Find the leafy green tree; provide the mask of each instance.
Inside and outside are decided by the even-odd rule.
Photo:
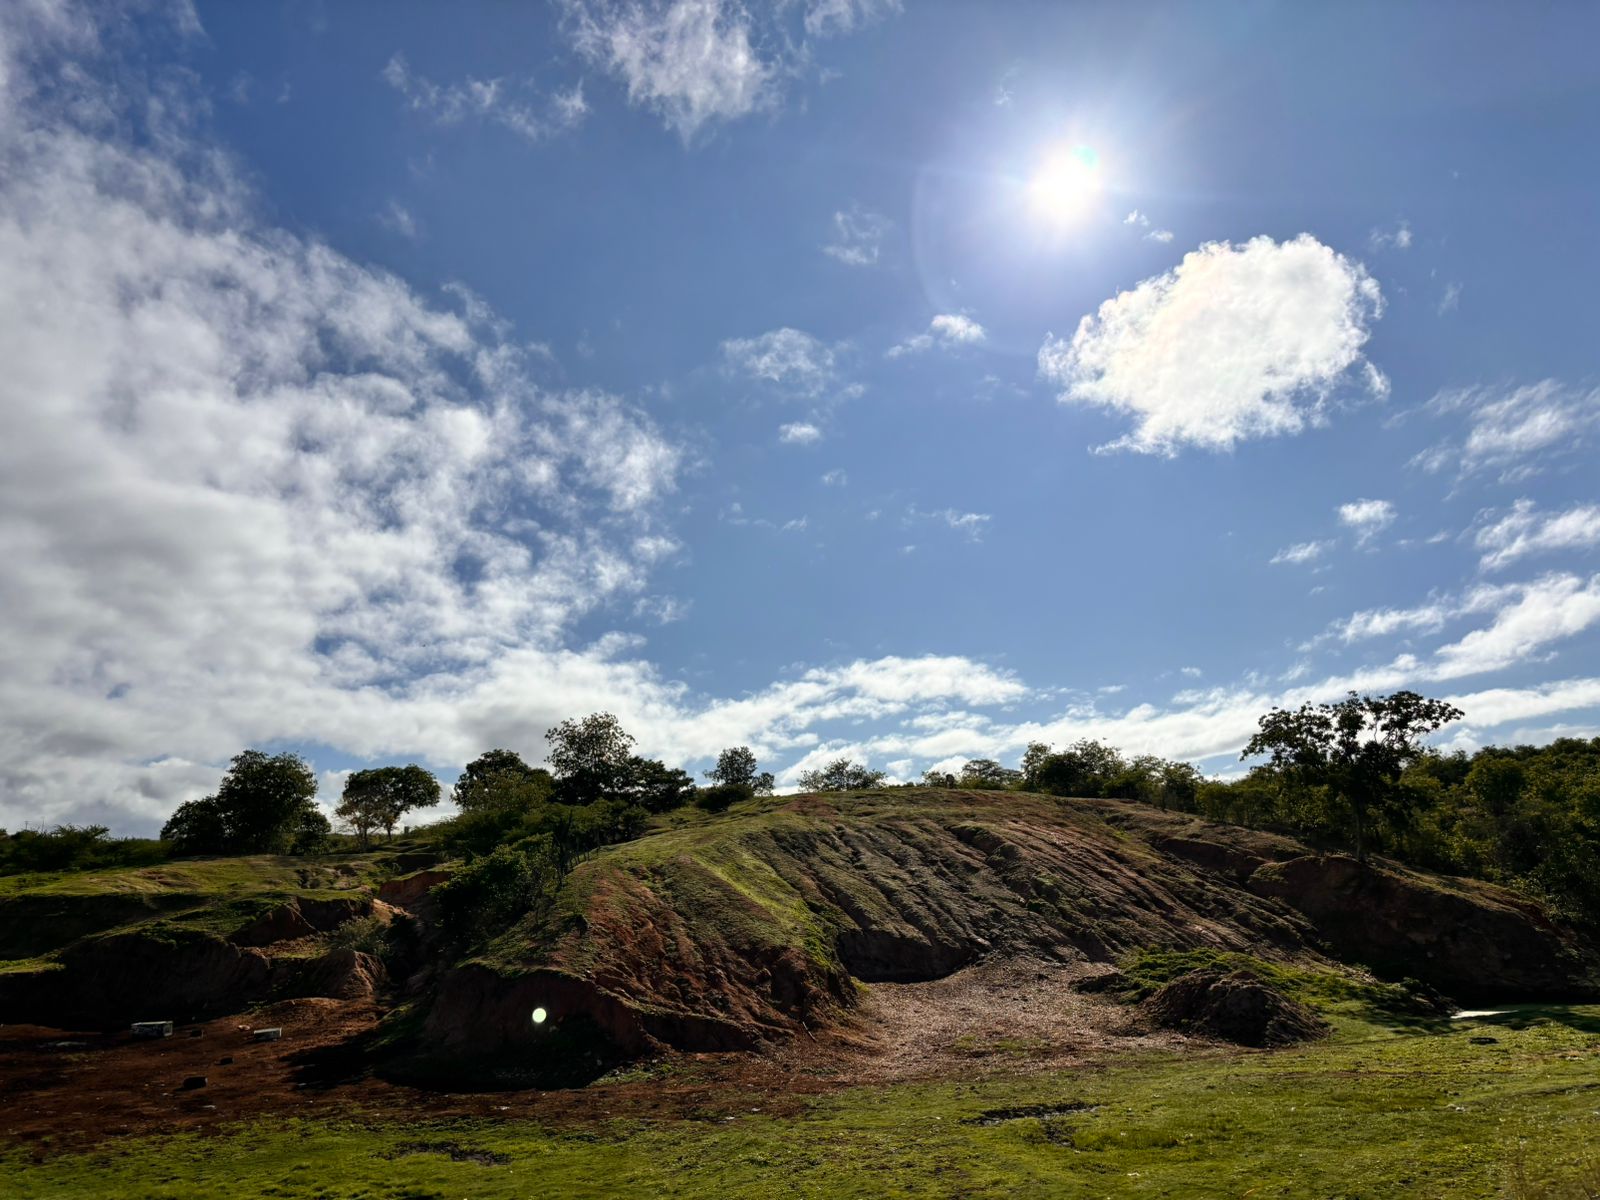
[[[552,784],[550,773],[541,768],[530,767],[520,756],[509,750],[495,749],[486,752],[468,764],[452,790],[452,801],[465,813],[504,808],[513,805],[524,804],[537,795],[538,800],[547,798]]]
[[[442,927],[448,939],[460,945],[484,941],[504,930],[528,912],[535,911],[548,901],[561,877],[549,837],[530,839],[517,847],[503,846],[471,861],[435,890]]]
[[[1114,782],[1125,774],[1127,765],[1118,750],[1091,739],[1083,739],[1064,751],[1056,752],[1043,743],[1032,743],[1024,756],[1022,764],[1025,785],[1029,790],[1058,795],[1095,797],[1112,795]]]
[[[775,780],[772,772],[759,772],[757,758],[746,745],[725,749],[719,753],[716,765],[705,774],[714,784],[747,787],[753,795],[769,795],[775,790]]]
[[[1002,766],[993,759],[977,759],[968,761],[962,768],[959,786],[974,789],[998,790],[1009,788],[1020,782],[1023,777],[1020,771]]]
[[[162,830],[162,839],[172,843],[175,854],[230,854],[307,852],[318,847],[329,833],[329,822],[315,805],[316,779],[309,765],[296,754],[269,755],[258,750],[247,750],[234,757],[215,794],[180,806]]]
[[[811,792],[864,790],[882,787],[886,776],[884,772],[872,770],[847,758],[839,758],[822,767],[801,773],[798,778],[800,789]]]
[[[628,786],[634,769],[633,738],[622,729],[617,718],[609,713],[597,713],[578,720],[565,720],[545,734],[550,747],[547,757],[555,777],[558,797],[566,803],[589,804],[608,796],[621,795]]]
[[[441,794],[440,784],[433,775],[415,763],[402,767],[391,766],[357,771],[348,776],[335,815],[353,827],[363,849],[368,845],[372,830],[380,828],[392,839],[394,825],[405,812],[437,805]]]
[[[693,802],[696,790],[692,777],[680,769],[666,767],[663,762],[632,756],[629,761],[627,777],[618,797],[654,813],[666,812]]]
[[[943,772],[932,769],[927,769],[922,776],[922,785],[929,788],[952,789],[956,788],[959,782],[956,776],[949,772]]]
[[[1404,819],[1410,793],[1399,785],[1402,772],[1423,756],[1422,738],[1465,714],[1454,706],[1406,690],[1384,697],[1360,696],[1353,692],[1345,699],[1332,704],[1304,705],[1294,710],[1276,709],[1260,718],[1258,729],[1241,757],[1268,755],[1273,769],[1306,783],[1323,786],[1349,809],[1353,824],[1356,859],[1365,861],[1367,832],[1374,811],[1385,811]]]

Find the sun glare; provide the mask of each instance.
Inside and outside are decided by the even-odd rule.
[[[1080,145],[1055,149],[1043,161],[1029,183],[1028,194],[1032,208],[1038,217],[1056,224],[1068,224],[1081,218],[1089,209],[1100,192],[1101,178],[1099,157],[1092,148]]]

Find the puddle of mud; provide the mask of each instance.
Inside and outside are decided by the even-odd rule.
[[[1034,1119],[1044,1120],[1066,1116],[1084,1114],[1096,1111],[1098,1106],[1073,1102],[1064,1104],[1046,1105],[1030,1105],[987,1110],[965,1120],[963,1124],[983,1126],[995,1126],[1015,1121]]]
[[[454,1162],[474,1162],[484,1166],[503,1165],[511,1161],[510,1155],[489,1151],[468,1149],[453,1141],[424,1142],[423,1141],[401,1143],[391,1153],[381,1156],[390,1159],[419,1154],[445,1154]]]

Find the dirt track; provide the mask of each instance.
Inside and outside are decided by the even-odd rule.
[[[373,1003],[312,999],[286,1001],[255,1012],[178,1029],[174,1038],[142,1041],[127,1034],[77,1034],[33,1026],[0,1027],[0,1140],[26,1145],[40,1157],[131,1135],[198,1130],[259,1115],[354,1116],[399,1121],[508,1115],[559,1123],[627,1116],[640,1119],[715,1119],[737,1111],[794,1112],[812,1095],[860,1084],[993,1071],[1088,1068],[1128,1049],[1179,1046],[1182,1038],[1136,1032],[1116,1007],[1072,991],[1061,966],[1013,962],[969,968],[927,984],[875,985],[849,1026],[820,1040],[801,1038],[769,1054],[674,1054],[643,1066],[631,1080],[556,1091],[439,1092],[398,1085],[372,1076],[349,1049],[380,1020],[383,1010]],[[249,1028],[282,1026],[281,1042],[254,1043]],[[206,1076],[205,1087],[184,1090],[187,1076]]]

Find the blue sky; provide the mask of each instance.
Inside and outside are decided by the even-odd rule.
[[[543,729],[564,716],[615,710],[647,751],[699,771],[720,746],[747,742],[780,778],[844,753],[905,777],[981,755],[1013,763],[1027,743],[1093,736],[1230,772],[1257,716],[1274,704],[1407,687],[1454,699],[1468,714],[1440,740],[1456,747],[1600,731],[1600,503],[1593,464],[1600,417],[1593,292],[1600,101],[1590,60],[1600,16],[1577,6],[1527,14],[1488,6],[927,4],[886,0],[563,0],[518,5],[25,3],[0,19],[0,394],[0,620],[10,661],[0,688],[0,825],[91,819],[146,833],[247,744],[306,752],[334,793],[343,770],[416,758],[446,777],[490,745],[541,756]]]

